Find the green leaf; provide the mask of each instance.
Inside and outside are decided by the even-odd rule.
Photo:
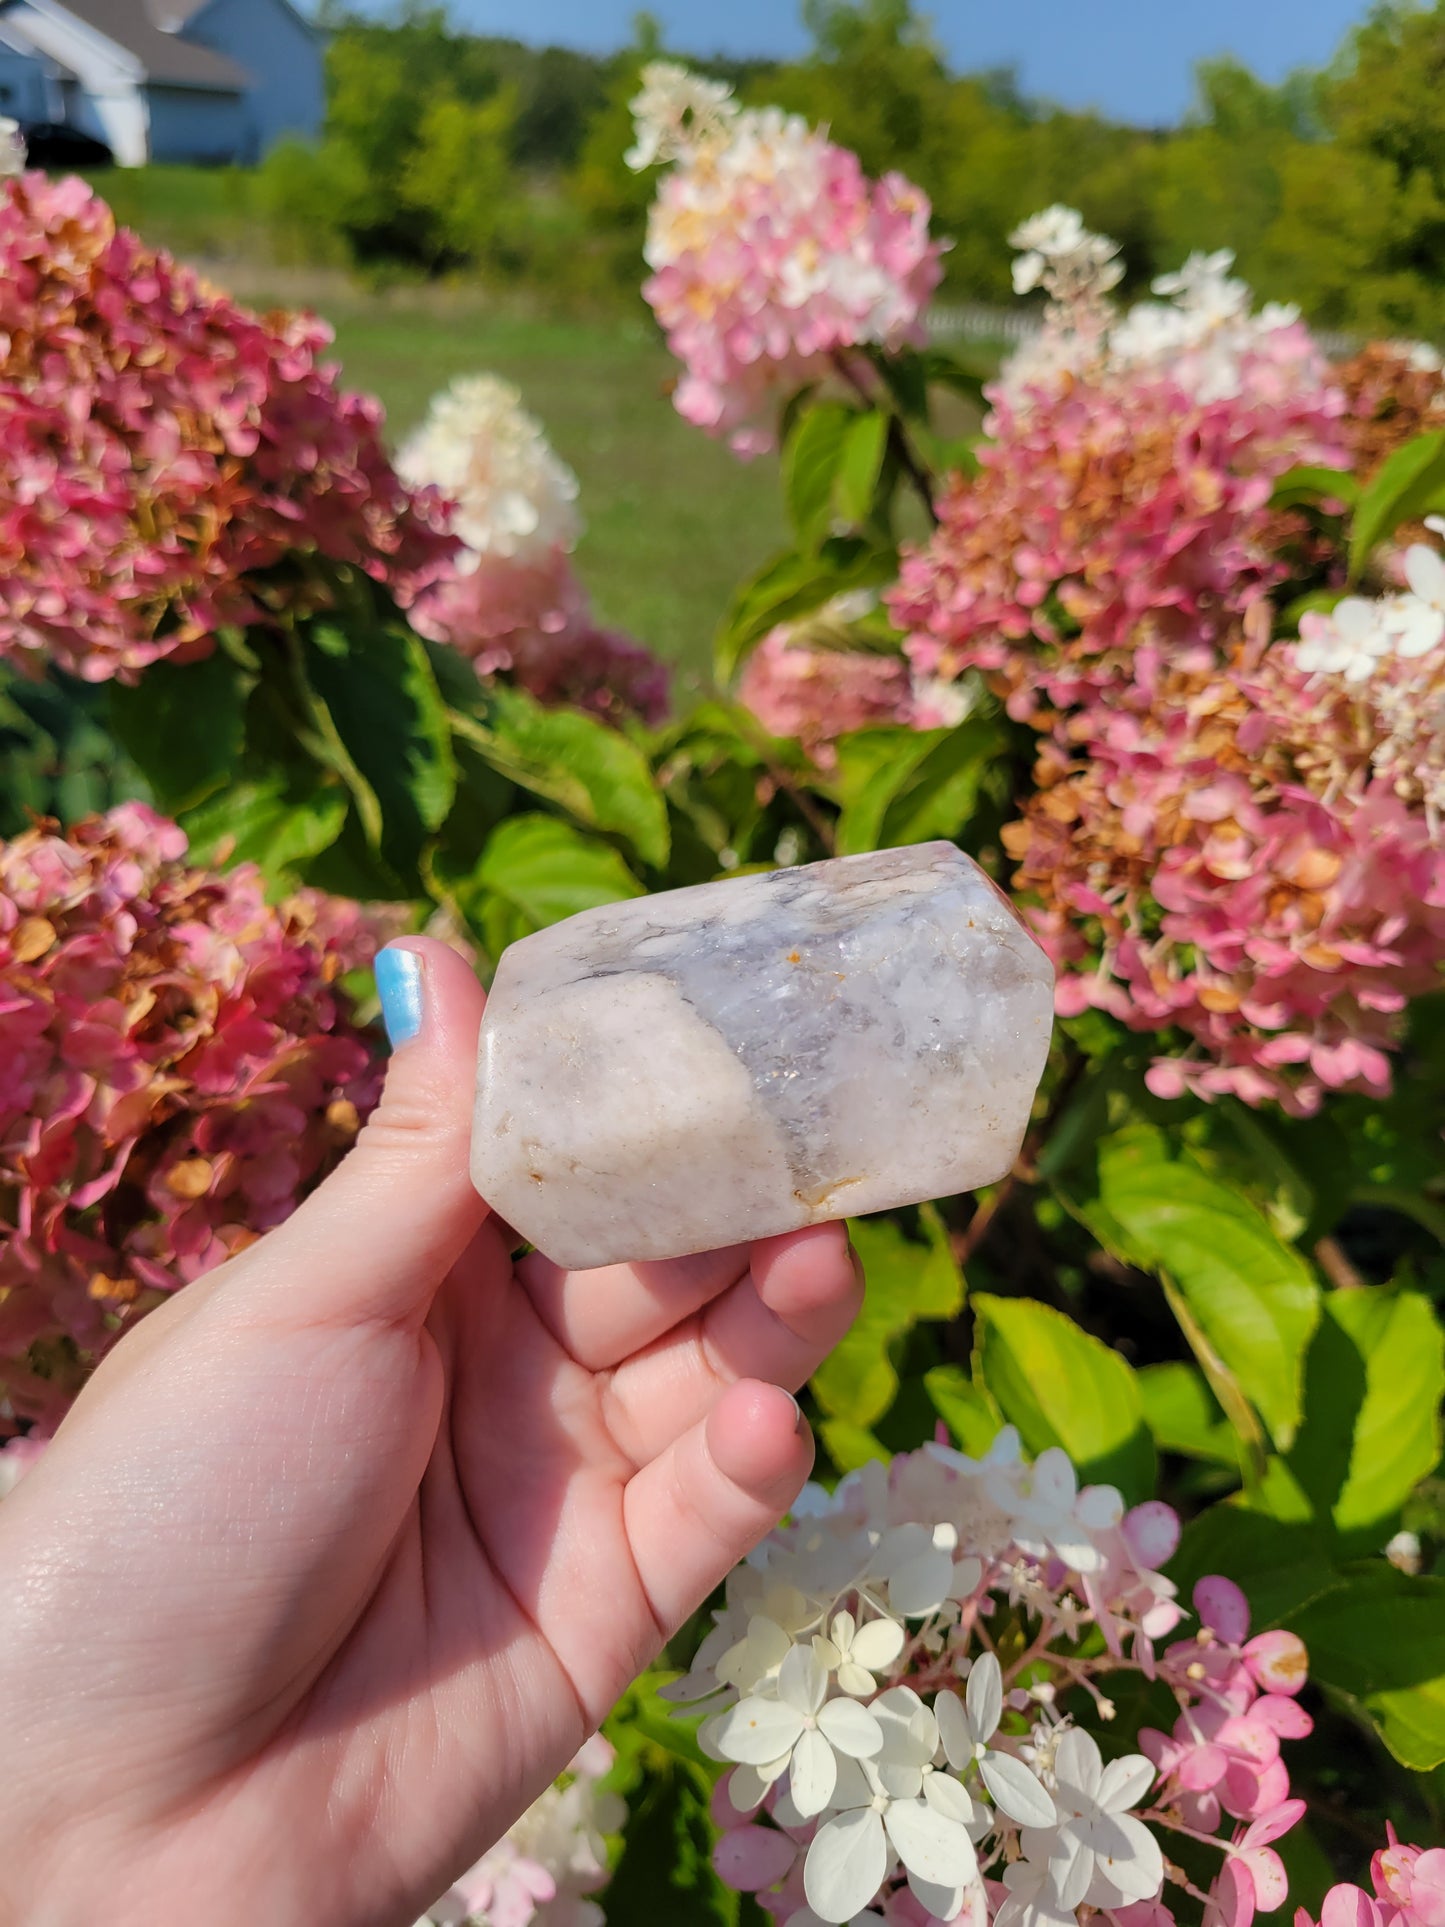
[[[1322,465],[1306,465],[1294,466],[1276,479],[1269,504],[1276,508],[1315,503],[1323,499],[1335,499],[1350,508],[1359,501],[1361,491],[1358,478],[1350,472]]]
[[[679,1760],[649,1774],[624,1830],[622,1856],[607,1889],[607,1917],[617,1923],[667,1922],[669,1927],[738,1927],[741,1896],[724,1886],[710,1863],[713,1832],[709,1816],[710,1780],[702,1770]]]
[[[840,1474],[851,1472],[872,1461],[887,1463],[892,1455],[870,1429],[839,1418],[824,1418],[819,1425],[819,1435],[831,1461]]]
[[[801,548],[813,552],[832,531],[834,490],[852,424],[857,418],[854,410],[839,401],[814,402],[801,413],[784,447],[781,466],[784,500]]]
[[[1360,1533],[1362,1550],[1382,1543],[1405,1500],[1438,1463],[1441,1451],[1440,1405],[1445,1392],[1445,1337],[1429,1299],[1415,1291],[1375,1288],[1328,1293],[1307,1361],[1305,1420],[1288,1458],[1289,1468],[1319,1517],[1331,1515],[1340,1533]]]
[[[1168,1362],[1142,1367],[1137,1374],[1143,1402],[1143,1415],[1158,1448],[1212,1463],[1237,1466],[1238,1458],[1235,1436],[1200,1370],[1184,1362]]]
[[[1176,1288],[1208,1346],[1257,1409],[1282,1449],[1291,1442],[1300,1422],[1304,1355],[1318,1318],[1319,1291],[1310,1268],[1296,1250],[1278,1237],[1262,1213],[1237,1191],[1215,1180],[1187,1157],[1177,1156],[1161,1132],[1137,1127],[1102,1142],[1097,1155],[1095,1196],[1079,1204],[1080,1213],[1106,1246],[1139,1268],[1158,1272]]]
[[[643,895],[642,888],[613,848],[558,818],[537,813],[508,818],[493,832],[469,881],[456,883],[454,892],[470,916],[478,913],[481,898],[497,898],[520,919],[511,926],[514,936],[542,927],[591,907]]]
[[[837,851],[840,856],[941,838],[955,838],[970,818],[989,762],[999,749],[998,727],[989,719],[974,716],[952,729],[919,732],[890,726],[851,734],[839,740],[837,789],[843,805],[837,828]]]
[[[960,1449],[970,1456],[981,1457],[1000,1429],[1002,1421],[996,1406],[985,1391],[977,1385],[956,1365],[944,1364],[925,1372],[923,1381],[927,1395]]]
[[[159,808],[172,815],[203,800],[232,778],[243,746],[246,695],[250,682],[224,652],[217,650],[205,660],[179,666],[166,660],[150,664],[136,685],[111,684],[110,715],[113,732],[144,775]]]
[[[1214,1504],[1186,1524],[1179,1549],[1168,1569],[1186,1603],[1200,1577],[1223,1573],[1241,1586],[1250,1602],[1255,1632],[1283,1624],[1310,1602],[1331,1592],[1341,1582],[1325,1537],[1313,1524],[1287,1523],[1232,1502]]]
[[[1055,1445],[1065,1449],[1083,1480],[1115,1484],[1132,1500],[1142,1499],[1154,1491],[1155,1453],[1144,1421],[1142,1397],[1135,1373],[1125,1359],[1054,1308],[1029,1299],[974,1294],[980,1378],[1008,1421],[1016,1425],[1025,1446],[1035,1454]]]
[[[453,727],[494,769],[528,791],[555,803],[584,824],[625,838],[645,864],[660,869],[668,862],[670,836],[666,806],[644,752],[620,731],[577,709],[544,707],[522,691],[497,686],[489,692],[483,717],[453,712]]]
[[[1371,1717],[1395,1758],[1416,1771],[1430,1770],[1445,1760],[1445,1578],[1407,1576],[1380,1560],[1351,1569],[1344,1582],[1290,1614],[1288,1622],[1309,1647],[1311,1678],[1341,1693]]]
[[[427,836],[445,820],[455,794],[456,774],[449,721],[425,647],[408,629],[371,624],[345,630],[333,623],[315,623],[304,632],[304,674],[319,710],[318,726],[329,729],[365,787],[360,790],[343,765],[371,841],[404,872],[414,867]],[[370,823],[366,792],[375,798],[378,821]]]
[[[1349,551],[1349,580],[1356,583],[1375,548],[1401,525],[1445,504],[1445,431],[1437,431],[1417,437],[1394,451],[1359,497],[1353,521]]]
[[[772,561],[737,590],[715,640],[715,668],[720,682],[731,680],[756,642],[778,623],[807,613],[849,589],[880,586],[895,579],[898,559],[893,551],[875,549],[858,537],[832,537],[823,543],[817,554],[786,553]]]
[[[181,815],[179,821],[190,839],[192,859],[200,863],[255,863],[276,886],[289,889],[299,880],[297,872],[336,841],[348,814],[349,795],[341,785],[294,787],[284,771],[270,780],[238,782]]]
[[[859,1428],[871,1428],[886,1414],[898,1393],[899,1381],[893,1350],[920,1319],[950,1319],[958,1315],[963,1303],[963,1281],[949,1248],[946,1232],[933,1210],[921,1214],[929,1243],[920,1246],[889,1218],[857,1220],[849,1224],[853,1243],[863,1264],[866,1281],[865,1303],[851,1330],[814,1375],[811,1386],[825,1414]]]
[[[840,522],[855,527],[864,526],[872,516],[888,443],[888,416],[875,411],[854,418],[848,428],[837,464],[832,495],[832,511]]]

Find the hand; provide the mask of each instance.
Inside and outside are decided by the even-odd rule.
[[[0,1692],[8,1766],[0,1801],[0,1920],[40,1927],[182,1923],[406,1927],[555,1777],[630,1680],[797,1495],[813,1446],[790,1396],[847,1329],[862,1289],[842,1228],[833,1226],[678,1261],[566,1275],[537,1255],[517,1262],[467,1180],[470,1083],[483,996],[463,961],[437,943],[409,939],[392,971],[418,986],[416,1034],[397,1048],[382,1104],[347,1161],[284,1226],[156,1311],[107,1358],[37,1466],[0,1507]]]

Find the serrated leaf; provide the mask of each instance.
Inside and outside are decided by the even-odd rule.
[[[974,1457],[982,1456],[1002,1426],[1002,1418],[986,1391],[972,1381],[959,1366],[947,1364],[930,1369],[924,1376],[924,1386],[929,1398],[960,1450]]]
[[[871,519],[888,444],[888,417],[875,411],[854,417],[848,427],[836,466],[832,498],[832,511],[837,520],[847,525],[861,527]]]
[[[456,770],[448,718],[424,644],[406,628],[359,624],[354,629],[319,621],[304,633],[304,675],[318,709],[318,725],[340,751],[336,766],[351,788],[370,841],[404,874],[416,864],[427,835],[444,821],[455,794]]]
[[[781,466],[784,501],[802,549],[813,552],[832,531],[834,488],[852,424],[857,418],[854,410],[839,401],[814,402],[800,413],[784,447]]]
[[[1159,1449],[1212,1463],[1236,1466],[1239,1460],[1234,1434],[1200,1370],[1180,1360],[1141,1367],[1137,1372],[1146,1423]]]
[[[1345,1695],[1374,1721],[1391,1752],[1407,1767],[1426,1772],[1445,1761],[1445,1579],[1409,1576],[1380,1561],[1352,1568],[1341,1583],[1292,1613],[1287,1621],[1309,1647],[1311,1678]]]
[[[489,692],[483,715],[452,712],[453,727],[497,772],[533,794],[554,802],[583,824],[626,838],[643,862],[660,870],[668,861],[670,835],[666,806],[643,750],[620,731],[577,709],[546,708],[519,690],[498,687]]]
[[[1250,1602],[1255,1632],[1282,1624],[1313,1600],[1325,1596],[1342,1583],[1332,1556],[1327,1536],[1311,1523],[1287,1523],[1234,1502],[1214,1504],[1186,1524],[1179,1548],[1168,1569],[1186,1603],[1200,1577],[1224,1573],[1241,1586]]]
[[[557,818],[538,813],[508,818],[493,831],[470,878],[454,882],[454,894],[470,917],[478,913],[487,898],[499,900],[518,920],[507,925],[507,942],[524,933],[521,924],[535,930],[589,908],[642,895],[644,891],[613,847]]]
[[[1093,1176],[1093,1196],[1075,1195],[1076,1209],[1110,1250],[1144,1270],[1156,1271],[1176,1289],[1208,1345],[1258,1411],[1281,1449],[1291,1443],[1300,1421],[1304,1356],[1318,1318],[1319,1292],[1312,1271],[1298,1251],[1278,1237],[1262,1213],[1236,1190],[1215,1180],[1150,1127],[1138,1127],[1121,1133],[1099,1145]]]
[[[1154,1448],[1144,1422],[1142,1399],[1136,1376],[1126,1360],[1053,1307],[1028,1299],[975,1294],[979,1378],[1032,1453],[1060,1445],[1075,1463],[1081,1479],[1116,1485],[1133,1501],[1152,1494],[1155,1475]]]
[[[865,1269],[866,1288],[864,1305],[851,1330],[820,1367],[811,1383],[824,1414],[858,1428],[871,1428],[886,1414],[898,1393],[899,1379],[891,1349],[922,1319],[949,1319],[957,1315],[963,1303],[963,1281],[950,1251],[946,1231],[932,1210],[922,1214],[928,1243],[923,1245],[906,1236],[900,1226],[888,1217],[851,1221],[851,1238]]]
[[[178,818],[190,841],[193,862],[256,863],[268,880],[288,888],[309,861],[331,846],[340,834],[349,808],[347,792],[339,786],[292,788],[283,772],[272,779],[235,783]]]
[[[110,688],[110,718],[115,735],[144,775],[159,809],[172,815],[203,800],[232,778],[242,751],[246,696],[251,680],[219,649],[202,661],[181,665],[166,661],[152,663],[134,687],[115,682]]]
[[[1405,522],[1412,520],[1445,503],[1445,431],[1437,431],[1416,437],[1395,450],[1360,495],[1352,523],[1349,551],[1349,581],[1357,581],[1375,548]]]
[[[1440,1401],[1445,1394],[1445,1337],[1430,1301],[1420,1292],[1382,1288],[1327,1293],[1307,1362],[1305,1420],[1288,1458],[1290,1470],[1318,1517],[1330,1515],[1341,1534],[1359,1533],[1361,1550],[1382,1543],[1406,1498],[1439,1461],[1441,1449]]]
[[[952,729],[916,731],[890,725],[844,737],[837,744],[838,774],[835,786],[843,805],[836,832],[838,854],[844,855],[958,835],[972,813],[981,783],[999,743],[997,726],[987,718],[973,717]]]
[[[892,550],[880,550],[855,537],[833,537],[824,542],[816,554],[787,553],[774,559],[737,590],[715,641],[715,666],[719,681],[730,681],[755,645],[775,625],[815,610],[835,596],[857,588],[883,586],[897,575],[897,556]]]

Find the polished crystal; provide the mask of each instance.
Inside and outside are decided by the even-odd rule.
[[[500,961],[482,1030],[472,1161],[473,1182],[497,1212],[552,1260],[570,1267],[670,1257],[973,1189],[1004,1176],[1016,1157],[1049,1048],[1054,970],[1003,894],[974,862],[950,844],[935,843],[753,874],[591,909],[513,944]]]

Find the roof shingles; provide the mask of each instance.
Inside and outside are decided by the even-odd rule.
[[[54,0],[54,4],[132,54],[142,64],[147,78],[153,82],[226,91],[242,91],[250,87],[250,77],[244,68],[224,55],[158,28],[146,0]]]

